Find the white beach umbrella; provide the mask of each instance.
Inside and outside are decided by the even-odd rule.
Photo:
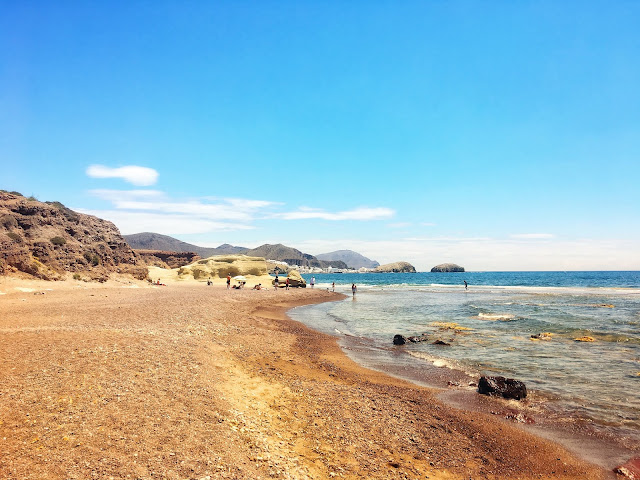
[[[246,282],[247,280],[245,276],[239,275],[234,277],[233,276],[233,280],[241,282]]]

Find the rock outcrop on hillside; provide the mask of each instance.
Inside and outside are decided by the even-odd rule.
[[[135,252],[141,262],[148,266],[155,266],[163,268],[178,268],[192,263],[202,258],[197,253],[196,252],[179,252],[171,251],[149,250],[137,250],[136,248]]]
[[[63,278],[67,272],[76,273],[82,277],[104,281],[111,272],[129,273],[139,278],[147,277],[147,268],[140,264],[135,254],[113,223],[96,217],[75,212],[58,202],[42,202],[13,193],[0,191],[0,273],[23,272],[39,278],[52,280]]]
[[[465,272],[464,268],[458,265],[451,263],[445,263],[433,267],[430,272]]]
[[[372,271],[375,273],[415,273],[416,271],[414,266],[407,262],[396,262],[379,266]]]

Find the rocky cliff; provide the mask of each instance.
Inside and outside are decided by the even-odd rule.
[[[111,272],[129,273],[139,278],[147,277],[147,268],[140,264],[135,254],[113,223],[96,217],[75,212],[58,202],[40,202],[32,198],[26,198],[14,192],[0,191],[0,274],[19,271],[44,279],[60,279],[66,276],[67,272],[75,273],[80,277],[104,281]]]
[[[415,267],[407,262],[396,262],[394,263],[386,264],[378,267],[373,270],[374,273],[416,273]]]
[[[458,265],[451,263],[445,263],[433,267],[430,272],[465,272],[464,268]]]

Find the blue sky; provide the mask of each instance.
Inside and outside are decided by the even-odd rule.
[[[473,270],[523,270],[640,269],[640,43],[638,2],[397,2],[383,1],[315,2],[222,2],[2,2],[0,8],[0,186],[112,220],[125,234],[153,230],[201,245],[283,243],[313,254],[347,248],[383,262],[408,260],[422,271],[449,260]]]

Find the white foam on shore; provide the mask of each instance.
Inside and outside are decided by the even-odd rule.
[[[484,320],[495,321],[509,321],[514,319],[516,315],[510,314],[493,314],[479,313],[477,317],[480,319]]]
[[[420,359],[425,360],[431,363],[436,367],[441,368],[445,367],[451,369],[455,369],[455,366],[444,359],[432,356],[423,352],[419,352],[409,351],[409,355]]]

